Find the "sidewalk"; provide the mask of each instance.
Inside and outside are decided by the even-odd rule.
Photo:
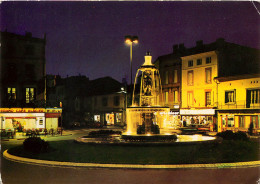
[[[149,165],[127,164],[109,164],[89,163],[85,163],[63,162],[56,161],[40,160],[21,157],[20,157],[12,155],[7,152],[9,150],[5,150],[3,154],[4,158],[5,158],[12,161],[24,163],[29,164],[34,164],[44,166],[68,167],[76,167],[97,168],[107,168],[134,169],[213,169],[234,168],[242,168],[255,167],[259,167],[260,165],[260,161],[239,162],[235,163],[226,163],[204,164],[193,164],[171,165]]]
[[[14,137],[14,138],[1,137],[1,141],[12,141],[21,140],[25,140],[25,139],[30,137],[23,134],[16,134]],[[62,135],[58,134],[59,135],[40,135],[35,137],[45,138],[56,137],[68,136],[73,134],[69,131],[63,131]]]

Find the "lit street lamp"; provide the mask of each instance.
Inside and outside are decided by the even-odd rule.
[[[131,90],[132,86],[132,49],[133,43],[136,44],[138,43],[138,36],[134,36],[128,35],[126,36],[125,37],[125,43],[129,45],[130,45],[130,60],[131,74],[131,88],[130,86],[131,93],[129,94],[132,94],[132,88]]]

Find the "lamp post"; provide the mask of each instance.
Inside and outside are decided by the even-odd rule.
[[[131,76],[131,85],[130,89],[131,93],[130,94],[132,94],[132,52],[132,48],[133,44],[137,44],[138,42],[138,36],[134,36],[128,35],[126,36],[125,37],[125,43],[129,45],[130,47],[130,60]],[[131,99],[132,97],[132,95],[131,95]]]

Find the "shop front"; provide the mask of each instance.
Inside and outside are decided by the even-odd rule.
[[[122,112],[111,112],[109,113],[105,113],[105,125],[109,126],[112,125],[121,125],[123,123],[122,120]]]
[[[183,126],[185,127],[191,125],[202,125],[210,128],[210,131],[216,131],[216,122],[215,109],[180,109],[180,113]]]
[[[243,109],[245,110],[219,110],[217,114],[218,114],[218,132],[227,131],[225,130],[230,130],[234,132],[240,131],[247,132],[250,126],[252,123],[253,133],[259,133],[260,131],[260,114],[258,110],[252,109],[247,109],[249,110]]]
[[[171,109],[171,111],[167,113],[166,124],[165,128],[166,126],[169,129],[178,129],[182,126],[181,121],[181,119],[179,111],[175,111],[177,110],[173,111]],[[162,112],[160,113],[164,113],[166,112]]]
[[[58,125],[59,119],[61,122],[61,109],[54,109],[56,110],[41,108],[0,108],[0,120],[1,122],[0,127],[2,131],[6,130],[14,132],[24,132],[28,130],[44,129],[53,128],[58,128],[59,124]],[[51,119],[51,124],[50,122]]]

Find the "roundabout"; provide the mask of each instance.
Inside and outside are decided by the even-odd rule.
[[[99,168],[115,168],[136,169],[215,169],[232,168],[259,167],[260,165],[260,161],[242,162],[230,163],[226,163],[204,164],[192,164],[170,165],[151,165],[129,164],[109,164],[89,163],[85,163],[63,162],[53,161],[43,160],[33,159],[15,156],[8,153],[8,150],[5,150],[3,154],[4,158],[5,158],[12,161],[30,164],[40,165],[45,166],[66,167],[78,167]]]

